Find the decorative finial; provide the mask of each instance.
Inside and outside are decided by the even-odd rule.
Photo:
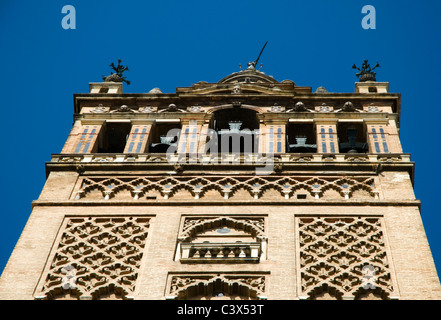
[[[123,77],[123,72],[128,71],[130,69],[126,66],[121,65],[122,60],[118,58],[118,64],[116,67],[113,62],[110,65],[115,72],[108,76],[103,76],[103,80],[106,82],[125,82],[129,85],[130,85],[131,81],[126,80],[126,77]]]
[[[266,42],[261,50],[259,55],[257,59],[255,61],[249,62],[247,64],[247,69],[245,70],[256,70],[256,67],[262,53],[266,46],[268,42],[267,40]],[[241,64],[240,66],[240,67],[242,71]],[[262,66],[261,64],[261,66],[260,69]]]
[[[356,73],[356,76],[359,77],[359,81],[361,82],[370,81],[376,81],[376,72],[373,72],[373,70],[380,66],[378,62],[376,64],[372,69],[368,63],[368,60],[364,60],[364,61],[360,70],[355,64],[351,67],[358,70],[361,72]]]

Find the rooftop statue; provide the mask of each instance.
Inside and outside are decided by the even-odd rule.
[[[359,77],[359,81],[361,82],[368,81],[376,81],[376,72],[373,72],[373,70],[380,66],[378,62],[376,64],[373,68],[371,68],[368,62],[368,60],[364,60],[364,61],[360,70],[355,64],[351,67],[358,70],[361,72],[356,73],[356,76]]]
[[[123,77],[123,72],[128,71],[130,69],[126,66],[121,65],[122,60],[118,58],[118,64],[116,67],[113,62],[110,65],[115,72],[108,76],[103,76],[103,80],[106,82],[125,82],[129,85],[130,85],[130,81],[126,80],[126,77]]]

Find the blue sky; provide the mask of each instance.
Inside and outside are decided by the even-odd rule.
[[[88,82],[100,82],[110,71],[109,64],[121,57],[130,70],[126,75],[133,84],[124,88],[124,92],[143,93],[157,86],[164,92],[175,92],[176,87],[188,86],[199,81],[215,82],[255,59],[264,43],[268,44],[261,58],[262,70],[280,81],[290,79],[300,86],[323,87],[332,92],[353,92],[356,79],[352,64],[360,65],[364,59],[381,63],[376,80],[390,82],[390,91],[402,93],[401,136],[404,152],[412,154],[412,160],[416,162],[415,194],[422,202],[422,218],[438,271],[441,275],[441,217],[438,205],[440,172],[438,168],[439,151],[436,138],[441,111],[438,100],[441,65],[440,53],[441,47],[441,1],[412,1],[342,0],[280,1],[132,1],[96,0],[92,1],[50,0],[39,1],[1,0],[0,5],[0,57],[2,74],[0,81],[2,123],[0,127],[3,144],[1,162],[0,273],[4,267],[31,213],[31,202],[38,198],[45,181],[45,163],[52,153],[59,153],[69,133],[73,119],[73,93],[88,93]],[[372,4],[376,10],[376,30],[366,30],[361,27],[361,7]],[[60,11],[64,5],[73,5],[76,10],[76,30],[64,30],[61,25],[63,15]]]

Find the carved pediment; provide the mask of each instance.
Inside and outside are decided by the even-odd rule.
[[[279,82],[276,80],[271,76],[269,76],[262,72],[255,70],[241,70],[243,71],[236,72],[221,79],[218,83],[262,83],[262,84],[266,83],[270,83],[274,84]]]
[[[194,84],[190,87],[183,87],[177,88],[177,93],[181,94],[200,95],[240,95],[255,94],[270,95],[291,94],[295,92],[311,92],[311,87],[300,87],[290,80],[284,80],[280,82],[260,71],[247,69],[236,72],[225,77],[216,83],[209,83],[205,81],[200,81]]]
[[[267,86],[257,83],[251,83],[247,84],[239,83],[233,83],[229,84],[207,84],[202,86],[200,85],[195,85],[192,87],[183,89],[181,87],[181,93],[201,95],[234,95],[236,96],[252,94],[275,95],[292,92],[292,90],[287,90],[284,85],[278,86]]]

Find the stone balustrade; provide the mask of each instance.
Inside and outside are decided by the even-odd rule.
[[[259,262],[261,251],[261,242],[250,243],[246,242],[224,243],[213,243],[206,242],[202,243],[180,243],[181,259],[179,260],[183,263],[205,263],[228,262],[238,263],[243,262],[251,263],[255,262]]]
[[[410,154],[332,154],[310,153],[290,153],[269,155],[261,154],[233,154],[192,156],[187,154],[170,154],[172,155],[160,154],[145,153],[141,154],[53,154],[50,163],[128,163],[132,162],[141,163],[155,163],[188,164],[196,163],[205,164],[223,164],[228,163],[263,164],[272,161],[275,163],[297,163],[305,162],[309,163],[326,162],[342,163],[359,162],[357,163],[370,162],[374,163],[383,162],[390,163],[411,162]]]

